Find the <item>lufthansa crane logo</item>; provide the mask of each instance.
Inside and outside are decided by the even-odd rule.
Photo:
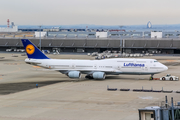
[[[26,46],[26,52],[31,55],[32,54],[34,53],[35,49],[33,45],[30,44]]]

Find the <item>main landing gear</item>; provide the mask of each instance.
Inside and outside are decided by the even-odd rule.
[[[153,80],[153,75],[155,74],[151,74],[150,80]]]
[[[89,79],[93,79],[93,76],[91,75],[86,75],[85,78]]]

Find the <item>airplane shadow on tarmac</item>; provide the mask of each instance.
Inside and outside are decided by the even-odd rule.
[[[0,95],[5,95],[19,92],[32,89],[36,88],[36,86],[37,82],[22,82],[18,83],[8,83],[0,84]],[[38,82],[38,87],[42,87],[47,85],[56,84],[54,83],[66,82],[64,81],[40,81],[42,82]]]
[[[7,59],[3,58],[5,59],[0,59],[0,62],[6,62],[13,61],[17,61],[13,59]]]
[[[27,82],[11,83],[6,83],[0,84],[0,95],[6,95],[15,93],[23,91],[32,89],[36,88],[36,84],[38,84],[38,87],[41,87],[53,84],[64,82],[78,82],[89,81],[89,79],[81,80],[75,79],[72,79],[68,80],[57,80],[51,81],[53,80],[49,81],[45,81],[31,82]]]
[[[100,80],[88,79],[84,78],[78,79],[70,79],[69,77],[69,80],[65,79],[66,80],[57,80],[45,81],[31,82],[27,82],[11,83],[6,83],[0,84],[0,95],[6,95],[19,92],[32,89],[36,88],[36,84],[38,83],[38,87],[41,87],[53,84],[64,82],[78,82],[93,81],[100,81],[104,82],[102,81],[115,80],[134,80],[136,79],[127,78],[120,76],[106,76],[106,79],[104,80]]]

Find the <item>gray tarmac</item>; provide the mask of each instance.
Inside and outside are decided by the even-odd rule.
[[[165,93],[143,92],[136,92],[130,91],[126,92],[118,91],[107,91],[107,86],[120,89],[120,88],[141,89],[141,88],[148,89],[161,90],[163,86],[163,90],[173,90],[175,91],[180,90],[180,81],[160,81],[156,80],[150,81],[149,79],[150,75],[130,75],[108,76],[107,75],[106,80],[90,80],[82,78],[80,79],[71,79],[67,77],[67,76],[57,72],[44,69],[35,66],[29,65],[24,62],[25,56],[21,56],[21,54],[13,53],[0,53],[0,57],[6,57],[0,60],[0,120],[70,120],[139,120],[138,108],[143,108],[149,106],[159,106],[164,99],[165,95],[167,95],[170,103],[170,97],[174,97],[174,102],[180,101],[180,94],[176,93]],[[180,63],[180,56],[152,56],[146,58],[151,58],[156,59],[161,62],[168,66],[168,71],[158,74],[154,75],[154,77],[159,77],[163,76],[167,74],[171,74],[179,77]],[[95,59],[89,56],[83,55],[64,55],[47,55],[51,58],[66,59]],[[12,57],[12,54],[18,55],[18,57]],[[39,88],[35,88],[38,82]]]

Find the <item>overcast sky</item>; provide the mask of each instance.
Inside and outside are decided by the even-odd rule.
[[[40,25],[38,24],[47,25],[63,25],[84,24],[107,25],[139,25],[146,24],[149,20],[153,24],[180,24],[180,0],[0,0],[0,25],[5,25],[8,18],[16,24],[21,25]]]

